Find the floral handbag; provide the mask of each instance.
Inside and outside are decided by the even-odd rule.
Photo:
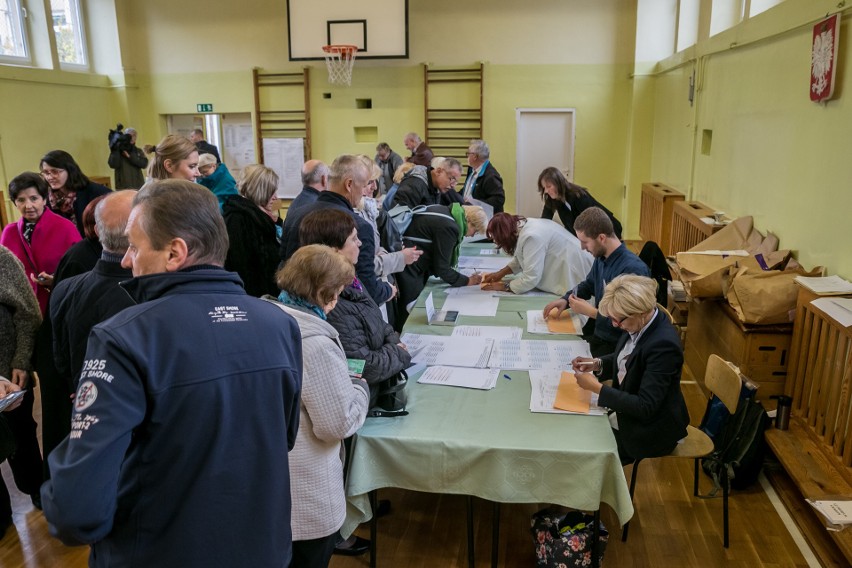
[[[591,562],[594,516],[577,511],[573,511],[563,515],[549,509],[545,509],[534,514],[531,519],[531,532],[533,536],[538,567],[547,568],[591,567]],[[598,563],[602,562],[608,538],[608,533],[603,524],[599,522]]]

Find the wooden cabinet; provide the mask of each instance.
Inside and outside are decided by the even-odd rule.
[[[671,233],[674,203],[685,200],[685,195],[663,183],[642,183],[642,189],[640,211],[640,236],[643,240],[656,242],[664,254],[670,254]]]

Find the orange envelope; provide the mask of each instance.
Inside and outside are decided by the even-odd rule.
[[[581,388],[578,384],[574,374],[567,371],[562,371],[554,403],[554,408],[562,410],[587,414],[590,412],[591,392]]]
[[[548,329],[551,333],[576,334],[580,333],[575,328],[571,313],[570,314],[568,309],[561,313],[559,317],[552,315],[548,316],[547,323]]]

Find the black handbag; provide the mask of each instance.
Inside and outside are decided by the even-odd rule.
[[[371,401],[368,413],[368,417],[392,417],[409,415],[406,410],[407,396],[405,390],[408,380],[407,373],[403,370],[388,379],[382,381],[370,387],[371,395]]]

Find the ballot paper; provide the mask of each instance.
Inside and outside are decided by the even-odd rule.
[[[835,525],[835,527],[829,526],[829,530],[839,530],[847,525],[852,524],[852,500],[814,500],[806,499],[806,501],[816,509],[831,525]]]
[[[588,343],[584,341],[530,340],[521,340],[503,339],[495,342],[488,363],[488,367],[509,370],[548,369],[571,369],[571,361],[577,356],[591,357]]]
[[[568,334],[581,335],[583,326],[587,317],[572,313],[567,310],[562,313],[560,319],[548,318],[546,321],[541,310],[527,310],[527,331],[532,334]]]
[[[459,387],[486,390],[493,389],[496,385],[499,374],[499,369],[477,369],[443,366],[435,366],[426,368],[426,370],[417,381],[418,383]]]
[[[577,414],[579,413],[553,408],[555,403],[563,371],[557,370],[530,370],[529,374],[531,385],[530,411],[537,413]],[[588,415],[605,415],[607,411],[597,405],[598,395],[590,392],[589,409]]]
[[[481,337],[486,337],[494,339],[520,339],[522,335],[522,329],[518,327],[502,326],[484,326],[462,325],[454,328],[452,336]]]
[[[489,359],[495,340],[490,338],[480,337],[460,337],[425,335],[406,333],[399,340],[406,345],[413,363],[423,363],[430,366],[441,365],[463,367],[484,368],[488,366]]]

